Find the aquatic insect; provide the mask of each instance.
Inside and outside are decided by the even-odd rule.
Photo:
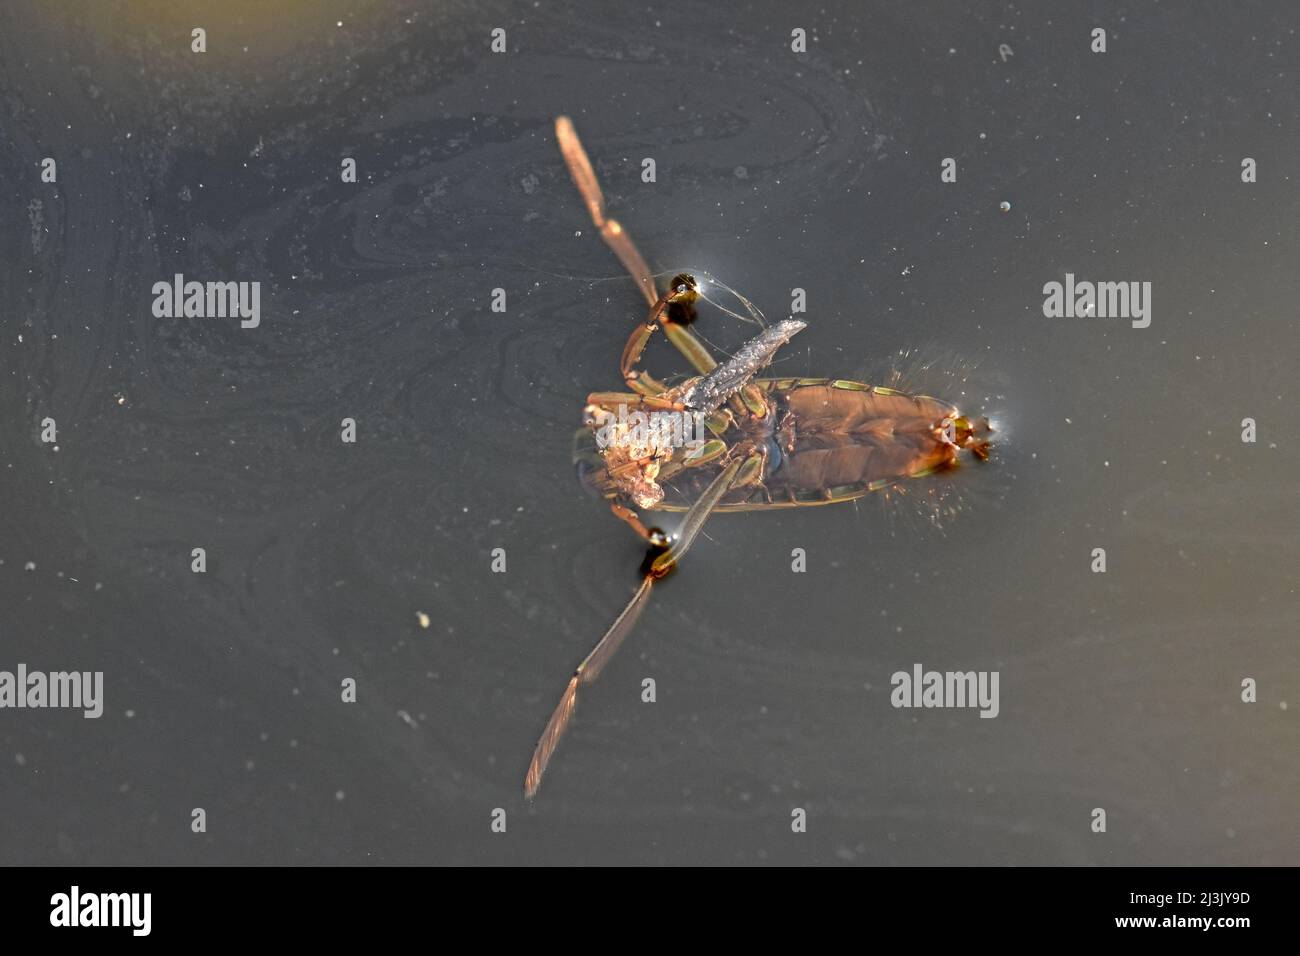
[[[645,261],[619,222],[606,217],[604,198],[590,161],[568,117],[560,116],[555,125],[557,140],[571,175],[600,234],[638,284],[650,308],[647,318],[632,330],[619,364],[627,392],[594,392],[587,397],[583,426],[575,443],[575,458],[585,482],[610,502],[611,509],[652,547],[640,586],[613,624],[575,671],[536,746],[523,786],[531,800],[575,708],[578,688],[594,680],[630,632],[655,583],[671,571],[693,543],[711,513],[799,507],[849,501],[910,478],[919,478],[956,464],[961,448],[985,460],[989,450],[987,419],[969,420],[955,406],[934,398],[846,380],[819,378],[755,378],[782,346],[807,325],[791,318],[767,327],[719,365],[690,328],[701,291],[694,276],[679,273],[661,294]],[[659,328],[692,366],[697,374],[672,388],[637,367],[647,344]],[[639,511],[686,512],[675,538],[643,523]]]

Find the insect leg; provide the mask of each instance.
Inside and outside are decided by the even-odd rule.
[[[665,324],[667,334],[698,371],[707,372],[716,364],[698,341],[685,327],[666,323],[666,309],[673,290],[660,297],[648,267],[629,235],[617,221],[606,218],[604,196],[593,168],[570,119],[561,115],[555,122],[556,137],[572,178],[587,206],[589,214],[606,242],[636,281],[651,309],[650,317],[632,332],[624,351],[621,367],[623,376],[629,387],[646,394],[662,392],[666,388],[647,374],[634,369],[651,335],[661,322]]]
[[[570,119],[566,116],[559,116],[555,122],[556,138],[572,178],[583,198],[595,226],[600,230],[601,236],[637,283],[647,302],[653,306],[658,298],[654,280],[644,259],[626,232],[616,220],[606,218],[604,197],[594,170]]]
[[[610,392],[594,392],[587,396],[587,405],[595,405],[608,411],[617,411],[620,405],[625,406],[630,409],[643,408],[670,411],[686,411],[685,407],[682,403],[656,395]]]
[[[639,518],[638,514],[625,506],[614,501],[610,503],[611,511],[619,518],[625,522],[652,547],[664,547],[668,542],[667,535],[659,528],[647,528]]]
[[[693,544],[707,519],[722,498],[733,486],[737,474],[741,469],[746,459],[737,458],[728,463],[713,480],[700,497],[686,513],[671,547],[651,563],[651,575],[661,577],[667,574],[685,554]]]
[[[549,720],[537,744],[526,774],[524,790],[526,799],[532,799],[539,788],[543,775],[574,712],[578,687],[594,681],[629,633],[647,601],[655,581],[669,572],[692,545],[711,512],[729,488],[741,465],[741,459],[736,459],[724,468],[686,514],[677,538],[671,547],[656,558],[630,601],[595,647],[577,667]]]
[[[644,372],[629,373],[642,352],[656,324],[663,324],[668,339],[700,375],[710,372],[717,364],[707,349],[687,327],[669,320],[647,264],[628,234],[616,220],[606,218],[604,196],[588,156],[569,117],[560,115],[555,122],[556,137],[572,178],[604,240],[637,283],[652,310],[650,319],[633,331],[624,353],[623,374],[629,388],[648,394],[662,392],[665,387]],[[730,402],[737,412],[750,414],[760,418],[766,414],[766,403],[759,388],[748,386]]]
[[[764,446],[746,458],[732,485],[733,489],[744,487],[749,487],[757,490],[764,487],[763,480],[769,454]]]
[[[662,315],[664,300],[661,299],[651,311],[647,321],[635,327],[626,343],[620,363],[620,371],[628,387],[643,394],[657,394],[666,390],[666,386],[656,380],[646,372],[637,368],[646,345],[658,326],[657,316]]]
[[[700,375],[710,372],[717,364],[707,349],[687,326],[668,320],[665,307],[674,290],[660,297],[647,264],[628,234],[617,221],[606,217],[604,196],[589,158],[569,118],[561,115],[555,122],[556,137],[572,178],[604,240],[637,283],[652,311],[646,323],[634,329],[625,349],[622,366],[624,378],[630,388],[646,394],[657,394],[666,388],[647,374],[633,369],[655,327],[661,323],[669,340]],[[766,412],[766,404],[759,389],[747,387],[733,403],[736,410],[762,417]]]
[[[637,391],[653,395],[666,390],[665,386],[637,367],[648,341],[659,326],[663,325],[666,335],[677,345],[680,333],[685,333],[698,347],[698,354],[692,359],[690,352],[684,352],[695,367],[708,371],[715,366],[713,360],[686,328],[669,319],[670,306],[677,304],[689,305],[696,297],[694,281],[691,277],[683,275],[672,280],[675,284],[654,302],[645,321],[633,329],[625,346],[620,363],[620,371],[627,385]]]

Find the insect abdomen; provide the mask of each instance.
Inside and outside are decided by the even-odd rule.
[[[955,407],[932,398],[837,381],[776,391],[784,410],[790,414],[793,448],[786,450],[783,465],[768,478],[767,489],[775,496],[780,488],[795,492],[839,488],[852,485],[886,483],[927,473],[952,462],[956,448],[941,439],[940,422],[957,414]]]

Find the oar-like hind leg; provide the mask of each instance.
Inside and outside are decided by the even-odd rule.
[[[671,288],[661,297],[645,259],[619,222],[606,216],[605,199],[593,167],[569,117],[560,115],[555,122],[556,138],[570,174],[583,199],[593,223],[599,230],[603,239],[636,282],[651,310],[647,319],[631,333],[624,352],[622,367],[625,380],[636,391],[654,394],[664,390],[664,385],[635,367],[652,332],[662,325],[668,338],[699,373],[708,373],[716,364],[708,350],[687,327],[669,320],[667,305],[679,298],[694,302],[694,289],[683,291]]]
[[[648,266],[636,246],[617,221],[606,217],[604,196],[593,168],[570,119],[566,116],[559,116],[555,122],[556,137],[570,174],[584,201],[594,224],[600,231],[602,237],[637,283],[648,304],[654,306],[658,298],[655,283]]]
[[[577,667],[538,741],[525,778],[524,791],[526,798],[532,799],[539,787],[544,773],[570,721],[575,708],[578,688],[595,680],[598,675],[627,637],[648,600],[654,582],[668,573],[692,545],[711,512],[731,486],[744,461],[738,458],[726,465],[685,515],[681,529],[673,545],[655,559],[631,600],[595,647]]]

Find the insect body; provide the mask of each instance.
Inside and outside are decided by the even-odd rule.
[[[765,329],[719,365],[689,328],[700,289],[692,275],[677,275],[661,295],[644,260],[618,222],[605,216],[603,198],[595,174],[568,118],[556,121],[557,139],[572,176],[601,235],[637,281],[651,310],[633,330],[622,355],[621,370],[628,392],[595,392],[587,397],[583,427],[575,443],[575,459],[585,482],[609,501],[612,510],[655,549],[639,589],[606,634],[576,670],[538,742],[525,779],[525,795],[531,799],[575,707],[578,686],[593,681],[632,628],[655,582],[675,568],[711,513],[796,507],[852,500],[906,479],[921,477],[955,464],[962,448],[983,459],[988,457],[987,419],[969,420],[954,406],[934,398],[851,381],[816,378],[756,378],[779,348],[807,326],[800,320],[785,320]],[[698,374],[669,388],[637,367],[648,340],[660,328]],[[675,539],[642,522],[643,511],[686,512]]]

